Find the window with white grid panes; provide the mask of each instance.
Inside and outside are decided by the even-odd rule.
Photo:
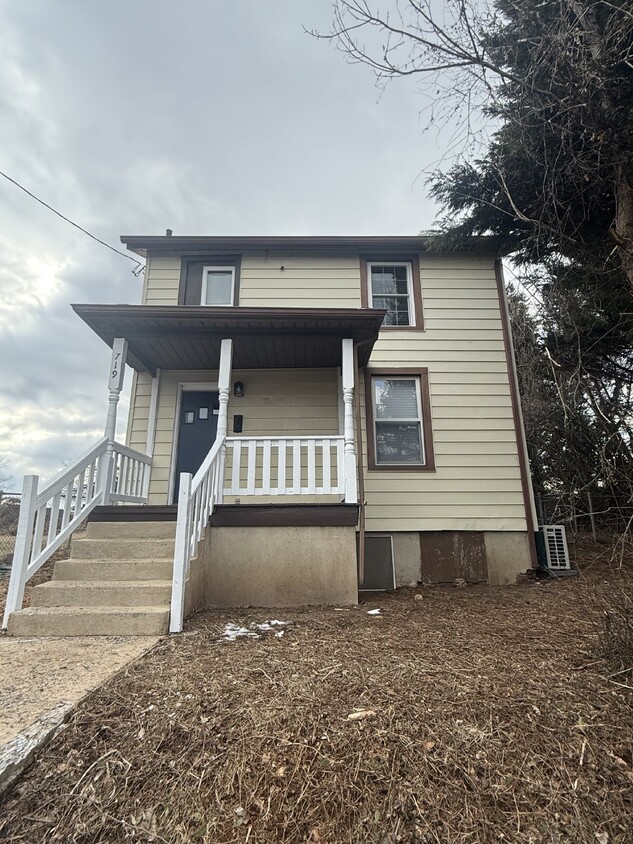
[[[415,326],[415,312],[412,285],[412,268],[410,262],[368,262],[368,271],[369,299],[371,307],[388,310],[383,322],[384,326],[399,327]]]

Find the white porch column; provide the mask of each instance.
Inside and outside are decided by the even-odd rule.
[[[229,338],[224,338],[221,343],[218,383],[219,399],[219,409],[216,439],[225,438],[228,430],[228,407],[231,384],[233,340]],[[223,444],[221,451],[219,474],[220,479],[217,503],[222,503],[223,498],[226,451],[226,444]]]
[[[355,441],[353,405],[354,391],[354,348],[352,339],[342,339],[342,382],[344,406],[344,468],[345,490],[345,503],[358,503],[357,472]]]
[[[113,445],[116,433],[117,409],[121,391],[123,386],[127,353],[127,341],[123,338],[115,338],[113,344],[109,380],[109,401],[104,434],[108,438],[107,453],[101,458],[99,487],[103,492],[103,504],[109,504],[109,498],[111,490],[114,467],[114,460]]]

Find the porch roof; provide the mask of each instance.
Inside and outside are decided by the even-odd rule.
[[[283,308],[213,308],[205,306],[169,306],[73,304],[73,309],[111,348],[116,337],[124,337],[128,342],[128,364],[138,371],[146,371],[154,374],[157,369],[176,369],[181,370],[218,369],[221,339],[233,338],[233,369],[335,367],[341,365],[342,339],[351,337],[358,346],[359,365],[364,366],[368,361],[385,314],[385,310],[334,308],[323,309]]]

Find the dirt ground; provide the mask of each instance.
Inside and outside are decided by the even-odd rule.
[[[633,839],[633,718],[631,673],[620,673],[602,659],[598,637],[604,599],[620,594],[624,574],[590,567],[586,577],[497,589],[481,587],[404,590],[394,595],[374,595],[356,608],[201,613],[189,622],[185,635],[168,639],[89,696],[60,735],[46,749],[0,805],[0,839],[9,842],[148,842],[234,844],[317,844],[422,842],[429,844],[512,842],[523,844],[629,844]],[[228,622],[254,635],[224,638]],[[290,622],[258,630],[249,625],[273,620]]]
[[[0,747],[54,707],[79,701],[89,690],[94,689],[132,660],[138,657],[158,640],[154,637],[86,637],[14,638],[1,634],[0,639]],[[33,586],[51,579],[55,559],[66,557],[65,551],[61,551],[26,584],[24,606],[29,606]],[[4,611],[8,577],[0,581],[0,619]]]

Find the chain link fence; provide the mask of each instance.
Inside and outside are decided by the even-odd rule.
[[[0,492],[0,577],[6,576],[10,569],[14,548],[18,522],[21,493],[12,493]]]
[[[0,579],[8,577],[11,568],[17,532],[21,499],[21,493],[9,493],[0,491]],[[57,555],[70,552],[70,539],[56,552]],[[84,534],[86,529],[85,521],[75,530],[74,535],[79,536]],[[44,525],[44,531],[47,532],[51,513],[48,509]],[[63,509],[64,503],[63,497],[60,504]],[[58,512],[58,517],[61,518],[61,512]]]
[[[537,493],[535,497],[539,524],[562,524],[573,533],[584,532],[593,533],[595,537],[597,531],[620,534],[631,533],[633,522],[633,499],[628,496],[618,496],[606,493],[597,492],[547,494]]]

